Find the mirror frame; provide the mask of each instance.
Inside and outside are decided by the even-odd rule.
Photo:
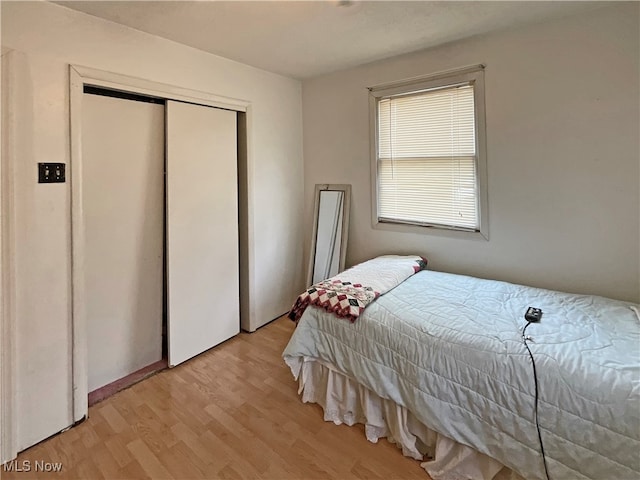
[[[346,253],[348,239],[349,217],[350,208],[351,184],[316,184],[314,195],[314,216],[309,257],[309,264],[307,274],[307,285],[312,285],[316,251],[317,235],[320,200],[320,195],[322,191],[342,191],[344,196],[343,201],[341,240],[338,273],[343,271],[345,267]]]

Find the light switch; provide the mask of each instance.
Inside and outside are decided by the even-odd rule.
[[[65,169],[66,165],[63,163],[38,163],[38,183],[65,183]]]

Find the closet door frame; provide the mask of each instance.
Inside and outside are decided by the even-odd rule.
[[[251,132],[251,103],[247,101],[138,78],[76,65],[70,65],[69,72],[70,98],[70,150],[71,224],[71,312],[71,336],[72,340],[71,363],[72,388],[70,405],[73,422],[78,422],[88,415],[88,364],[86,302],[84,288],[84,233],[85,229],[82,199],[82,104],[85,85],[99,87],[124,92],[145,95],[168,100],[172,100],[242,112],[246,114],[246,143],[250,144]],[[246,166],[249,173],[252,171],[250,154],[245,156]],[[248,185],[247,194],[251,193],[251,175],[247,174]],[[241,261],[241,263],[251,262],[251,258]],[[248,242],[252,243],[250,233]],[[246,272],[240,271],[241,276]],[[247,226],[250,231],[250,222]]]
[[[0,148],[0,464],[13,459],[17,456],[16,383],[16,360],[15,270],[14,259],[15,248],[14,171],[17,156],[15,145],[18,135],[16,129],[18,106],[16,91],[20,89],[20,78],[16,68],[24,64],[15,56],[21,56],[19,52],[2,47],[0,58],[2,69],[0,76],[0,133],[1,137]]]

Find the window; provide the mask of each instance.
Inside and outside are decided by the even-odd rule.
[[[373,165],[375,181],[374,224],[401,224],[425,227],[437,227],[483,233],[486,237],[486,190],[485,185],[483,67],[473,67],[465,70],[390,86],[374,87],[370,90],[375,143]]]

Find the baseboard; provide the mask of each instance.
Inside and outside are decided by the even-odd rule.
[[[162,370],[166,369],[168,365],[166,358],[136,371],[124,377],[88,393],[88,403],[89,407],[98,403],[116,393],[129,387]]]

